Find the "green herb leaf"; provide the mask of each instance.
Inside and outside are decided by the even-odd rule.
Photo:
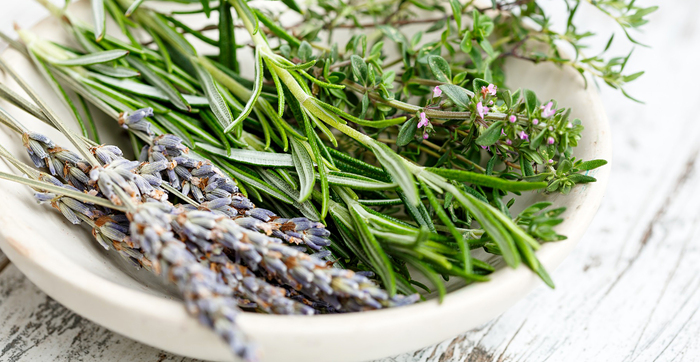
[[[193,65],[196,71],[197,76],[206,96],[209,101],[209,105],[217,120],[224,130],[226,134],[232,129],[233,121],[231,112],[226,102],[221,94],[212,77],[203,66],[196,62],[192,62]]]
[[[91,5],[95,30],[95,39],[98,43],[102,40],[105,34],[106,26],[106,14],[104,6],[104,0],[91,0]]]
[[[128,8],[125,13],[126,18],[127,17],[131,16],[132,13],[137,10],[137,8],[145,1],[143,0],[135,0]]]
[[[292,136],[290,139],[293,163],[299,177],[300,188],[298,202],[304,202],[311,196],[315,182],[315,174],[314,165],[311,156],[302,143]]]
[[[116,78],[131,78],[140,76],[140,73],[129,68],[121,66],[117,66],[115,67],[102,64],[97,64],[87,67],[91,70],[99,73],[104,75]]]
[[[415,137],[417,130],[417,126],[418,120],[416,117],[412,117],[411,119],[407,121],[401,126],[397,139],[396,144],[402,147],[408,145]]]
[[[596,159],[598,160],[594,160],[586,161],[581,163],[576,166],[577,169],[583,171],[592,170],[605,165],[608,163],[606,160]]]
[[[506,191],[526,191],[530,190],[543,189],[547,186],[547,182],[527,182],[506,180],[498,177],[486,175],[474,172],[453,169],[437,168],[426,168],[431,172],[451,180],[468,183],[476,185],[500,189]]]
[[[294,203],[294,200],[278,189],[268,183],[237,168],[225,161],[221,161],[216,164],[232,178],[241,181],[249,185],[266,194],[282,201],[290,204]]]
[[[330,172],[327,177],[329,184],[348,187],[349,188],[357,190],[365,190],[369,191],[376,190],[391,190],[397,187],[397,183],[388,183],[379,181],[356,174],[343,172]]]
[[[405,193],[409,204],[416,205],[419,203],[418,191],[413,176],[408,169],[404,160],[386,145],[375,141],[368,144],[379,161],[393,179]]]
[[[466,89],[457,85],[448,84],[440,85],[440,88],[451,101],[456,105],[461,108],[465,109],[469,109],[469,103],[471,98],[474,94]]]
[[[428,57],[428,64],[432,72],[437,80],[446,83],[451,83],[451,70],[449,64],[445,59],[440,56],[436,55],[432,55]]]
[[[389,294],[393,296],[396,292],[396,280],[391,262],[379,243],[378,243],[361,214],[362,209],[361,205],[357,204],[349,207],[350,212],[357,228],[356,229],[364,251],[371,260],[373,265]]]
[[[248,117],[255,106],[262,91],[263,83],[263,62],[262,55],[258,49],[256,49],[255,56],[255,83],[251,94],[243,110],[233,122],[224,127],[224,132],[228,133],[238,124]]]
[[[366,85],[368,78],[368,69],[367,65],[363,59],[357,55],[352,54],[351,58],[351,62],[353,74],[355,77],[361,84]]]
[[[523,94],[524,92],[525,103],[527,111],[529,117],[532,117],[537,108],[537,100],[536,96],[534,92],[528,89],[524,89]]]
[[[459,1],[457,0],[450,0],[450,3],[453,13],[457,27],[458,32],[462,27],[462,7]]]
[[[235,27],[230,4],[228,1],[221,1],[219,7],[219,59],[220,63],[235,72],[238,72],[237,50],[235,34]]]
[[[63,60],[51,59],[48,61],[53,65],[74,67],[75,66],[87,66],[105,63],[117,60],[126,56],[130,53],[125,50],[109,50],[90,54],[77,56],[76,57]]]
[[[472,33],[469,31],[465,31],[464,37],[463,38],[460,44],[460,49],[465,53],[470,53],[472,49],[472,42],[473,38],[472,37]]]
[[[482,146],[490,146],[496,143],[500,139],[503,126],[504,122],[502,121],[496,121],[479,136],[476,140],[476,144]]]

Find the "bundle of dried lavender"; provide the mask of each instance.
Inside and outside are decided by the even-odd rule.
[[[240,194],[237,186],[227,175],[209,161],[192,157],[180,138],[170,134],[155,136],[151,129],[151,125],[147,118],[153,116],[153,110],[149,108],[137,110],[130,114],[122,113],[118,119],[121,126],[139,135],[140,138],[150,143],[143,148],[139,161],[148,161],[162,173],[162,177],[168,180],[170,185],[201,204],[200,208],[206,209],[231,217],[246,216],[262,222],[250,220],[241,221],[241,225],[272,235],[292,244],[304,244],[315,250],[330,245],[329,232],[322,223],[313,221],[303,217],[290,219],[280,218],[269,210],[256,207],[252,201]]]
[[[104,196],[113,202],[115,210],[126,208],[127,214],[107,215],[79,201],[82,197],[71,198],[58,196],[72,191],[73,195],[81,195],[79,190],[71,185],[65,185],[52,176],[46,175],[43,188],[53,193],[36,193],[39,201],[50,201],[73,223],[79,223],[82,219],[90,224],[97,239],[104,245],[125,243],[128,248],[120,248],[130,260],[149,260],[148,264],[156,272],[167,276],[176,283],[184,297],[188,309],[225,340],[236,355],[247,360],[255,360],[255,350],[235,324],[235,317],[241,311],[238,307],[239,301],[245,300],[253,294],[260,292],[255,299],[261,302],[263,311],[312,314],[312,309],[294,300],[285,298],[285,289],[272,286],[242,269],[227,272],[227,279],[202,264],[170,230],[170,219],[161,211],[153,211],[155,206],[168,211],[176,209],[163,198],[164,192],[155,188],[142,176],[132,171],[140,164],[117,157],[103,167],[94,158],[93,162],[85,161],[75,154],[70,157],[51,157],[53,150],[59,149],[49,138],[35,133],[31,133],[11,118],[2,117],[5,124],[9,124],[11,129],[21,132],[29,154],[36,166],[44,167],[71,182],[66,173],[59,173],[54,166],[60,164],[60,171],[71,165],[86,164],[92,167],[90,174],[91,180],[82,183],[89,191],[90,196]],[[129,219],[141,222],[135,230]],[[121,154],[119,149],[106,146],[105,149]],[[129,226],[138,233],[130,236]],[[15,181],[30,183],[22,178],[16,178]],[[3,157],[11,157],[3,148]],[[143,225],[142,220],[147,220],[151,224]],[[26,167],[20,167],[25,173],[29,173]],[[14,160],[12,164],[19,165],[20,161]],[[154,243],[153,235],[160,239]],[[2,111],[3,116],[10,115]],[[73,135],[67,135],[74,141]]]

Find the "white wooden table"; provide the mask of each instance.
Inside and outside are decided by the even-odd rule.
[[[700,113],[695,106],[700,100],[698,61],[700,52],[700,2],[683,0],[656,1],[663,8],[652,16],[651,25],[638,38],[654,48],[637,48],[629,67],[631,71],[647,70],[647,74],[628,88],[631,93],[647,102],[646,106],[635,104],[609,88],[603,88],[602,93],[612,125],[614,142],[614,161],[612,177],[605,201],[589,231],[569,258],[552,275],[558,287],[555,291],[541,286],[497,319],[455,338],[413,353],[387,358],[381,362],[454,361],[700,361],[700,189],[700,162]],[[36,288],[0,252],[0,361],[192,361],[162,352],[106,330],[70,312]],[[12,20],[27,27],[45,15],[33,2],[1,0],[0,29],[10,31]],[[612,29],[600,23],[601,17],[591,17],[586,23],[593,29]],[[629,51],[629,44],[619,41],[613,47],[619,54]],[[642,6],[653,2],[640,0]]]

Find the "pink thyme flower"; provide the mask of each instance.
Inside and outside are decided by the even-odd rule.
[[[493,84],[489,84],[489,86],[488,87],[484,86],[482,86],[481,91],[483,97],[486,97],[487,94],[494,95],[494,97],[497,93],[497,86],[496,86]]]
[[[567,125],[567,128],[573,128],[573,125],[570,121]]]
[[[477,107],[477,111],[482,120],[483,120],[485,115],[489,112],[489,108],[485,106],[483,106],[482,102],[478,102]]]
[[[442,91],[439,86],[435,86],[433,89],[433,98],[441,97]]]
[[[518,135],[522,140],[528,140],[529,138],[529,137],[525,131],[521,131]]]
[[[550,136],[551,137],[548,137],[547,142],[550,146],[551,145],[555,143],[555,139],[554,138]]]
[[[552,109],[553,105],[553,102],[550,101],[547,105],[543,106],[542,107],[542,117],[544,118],[548,118],[550,117],[556,113],[556,109]]]
[[[492,95],[496,95],[497,93],[497,86],[493,84],[489,84],[488,88],[487,86],[488,93]]]
[[[536,125],[540,122],[539,121],[536,117],[535,119],[533,119],[532,123],[534,124],[532,125]]]
[[[508,118],[509,122],[514,123],[517,121],[517,117],[514,115],[510,115]]]
[[[428,133],[427,132],[423,134],[423,139],[427,140],[429,137]]]
[[[494,104],[493,100],[490,100],[489,103],[489,105],[493,105]]]
[[[553,159],[549,159],[547,163],[549,164],[553,164],[554,163]]]
[[[421,128],[427,126],[429,123],[429,121],[424,111],[419,114],[419,123],[417,124],[417,128]]]
[[[554,130],[553,126],[549,126],[548,129],[549,131],[553,131]]]
[[[512,141],[510,139],[506,139],[506,144],[508,145],[512,145]]]

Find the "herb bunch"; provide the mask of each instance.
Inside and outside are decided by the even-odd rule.
[[[471,256],[471,250],[480,248],[502,257],[512,268],[523,262],[549,284],[554,285],[534,254],[542,243],[564,238],[553,230],[563,210],[545,210],[546,204],[534,204],[519,215],[511,215],[512,195],[531,190],[568,193],[577,184],[596,181],[581,173],[606,164],[603,160],[579,160],[572,157],[584,124],[554,100],[540,100],[533,91],[505,89],[504,61],[512,57],[573,67],[618,88],[642,74],[623,74],[628,57],[584,57],[579,53],[590,33],[580,33],[572,22],[581,1],[566,1],[570,12],[564,34],[550,28],[550,19],[536,1],[495,1],[485,8],[452,0],[448,7],[439,2],[401,1],[354,3],[319,1],[303,11],[292,0],[282,1],[289,10],[301,13],[303,21],[289,28],[279,25],[278,14],[251,8],[245,0],[201,1],[201,8],[162,14],[157,7],[130,0],[94,0],[95,27],[44,1],[40,1],[62,20],[78,46],[57,45],[20,30],[21,43],[12,44],[28,55],[76,116],[85,137],[100,141],[86,103],[93,104],[117,122],[139,108],[152,107],[155,134],[176,134],[187,148],[235,181],[242,194],[288,219],[300,215],[325,224],[332,233],[329,249],[337,266],[373,273],[390,294],[411,294],[429,287],[415,280],[409,270],[425,275],[442,298],[448,276],[483,282],[494,267]],[[591,2],[628,31],[643,25],[654,8],[640,8],[631,1]],[[203,13],[218,21],[218,39],[187,26],[186,14]],[[240,75],[240,59],[247,46],[253,47],[254,77]],[[114,19],[128,40],[104,34],[104,7]],[[200,54],[182,33],[218,47],[218,54]],[[331,41],[333,32],[343,30],[355,33],[342,48]],[[132,126],[130,135],[136,155],[148,141]],[[196,188],[179,179],[170,186],[188,198]],[[558,47],[563,40],[575,48],[575,58],[567,59]],[[245,28],[251,42],[236,41],[234,28]],[[428,27],[408,37],[404,27],[429,23]],[[31,107],[15,99],[8,89],[0,88],[4,96],[31,112]],[[310,253],[326,245],[305,242]],[[328,46],[319,38],[328,35]]]

